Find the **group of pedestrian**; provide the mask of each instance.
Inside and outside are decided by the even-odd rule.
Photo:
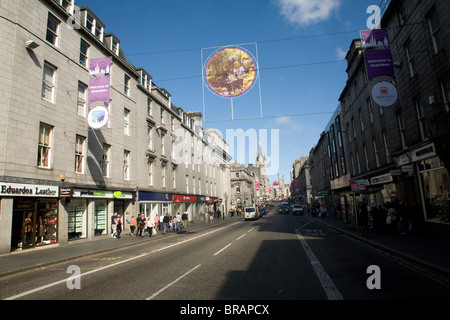
[[[133,236],[145,237],[146,233],[147,233],[149,237],[157,233],[157,230],[162,231],[162,234],[168,234],[170,230],[180,233],[187,228],[188,216],[187,212],[183,212],[185,213],[172,216],[168,214],[160,216],[155,216],[153,220],[149,217],[148,218],[143,214],[139,214],[136,219],[133,215],[128,222],[130,226],[130,235]],[[116,211],[111,218],[111,238],[119,238],[122,230],[122,220],[120,214],[119,216]]]

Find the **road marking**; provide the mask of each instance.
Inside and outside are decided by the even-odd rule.
[[[295,231],[298,237],[315,272],[318,277],[323,289],[325,292],[329,300],[344,300],[343,295],[339,292],[334,283],[322,266],[305,239],[300,232],[298,228]]]
[[[216,256],[226,249],[232,245],[232,243],[231,243],[225,247],[214,254],[214,256]]]
[[[246,233],[242,235],[238,238],[235,240],[237,241],[244,237],[245,235],[246,237]]]
[[[146,299],[147,300],[151,300],[170,287],[185,277],[197,269],[202,265],[200,264],[184,274],[158,291],[151,296]]]
[[[60,280],[28,291],[9,297],[3,300],[14,300],[31,294],[37,292],[53,287],[57,285],[63,284],[67,283],[67,278]],[[80,278],[87,275],[91,274],[125,263],[147,256],[155,252],[156,251],[151,251],[153,252],[143,254],[121,261],[84,273],[79,274]],[[199,236],[174,244],[168,246],[157,250],[156,252],[162,251],[197,239],[201,238],[219,231],[223,230],[232,226],[241,223],[236,221],[236,223],[220,228]]]

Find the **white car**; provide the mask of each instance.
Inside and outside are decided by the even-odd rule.
[[[303,215],[304,213],[304,207],[301,205],[294,205],[292,209],[292,214],[295,215]]]
[[[246,221],[249,220],[258,220],[260,217],[259,210],[255,207],[246,207],[244,210],[245,217],[244,217]]]

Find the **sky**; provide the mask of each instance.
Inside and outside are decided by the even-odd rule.
[[[285,177],[285,183],[290,183],[290,173],[294,161],[304,156],[308,156],[339,104],[338,100],[347,80],[345,56],[353,39],[360,38],[359,30],[367,30],[368,6],[381,4],[381,0],[160,0],[75,0],[78,6],[88,6],[106,26],[105,33],[112,33],[119,38],[121,48],[130,62],[137,68],[142,67],[151,75],[156,86],[167,90],[172,96],[172,103],[186,112],[195,111],[203,113],[203,128],[215,128],[226,138],[242,132],[258,139],[267,158],[269,179],[273,183],[279,175]],[[258,80],[250,91],[244,95],[233,99],[220,97],[212,93],[206,86],[202,76],[204,67],[212,54],[224,46],[237,46],[246,50],[254,56],[259,70]],[[234,142],[235,149],[229,151],[238,162],[254,164],[256,160],[255,147]],[[245,151],[245,158],[238,158],[238,148]]]

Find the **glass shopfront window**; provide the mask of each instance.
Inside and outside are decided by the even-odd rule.
[[[94,203],[94,227],[95,235],[103,235],[107,234],[107,200],[95,200]]]
[[[83,199],[73,199],[67,207],[68,219],[68,237],[69,241],[72,240],[82,239],[87,237],[87,203],[86,205],[87,200]]]
[[[438,157],[435,157],[430,159],[424,160],[419,163],[419,169],[422,180],[426,205],[427,219],[433,221],[450,223],[450,183],[448,171]]]

